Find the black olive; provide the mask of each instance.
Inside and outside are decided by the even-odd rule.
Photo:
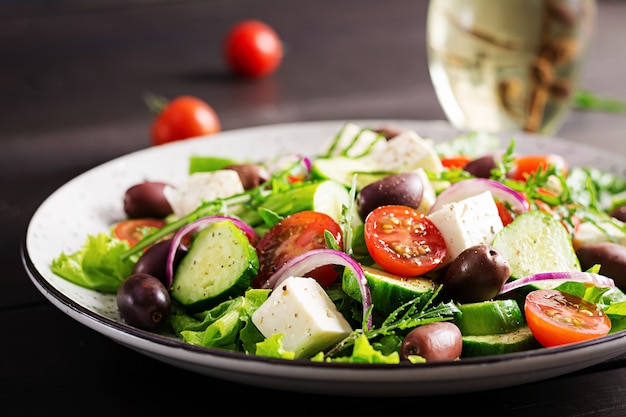
[[[491,170],[496,169],[496,164],[493,155],[487,155],[475,159],[466,164],[463,169],[467,172],[476,177],[481,178],[491,178]]]
[[[454,324],[450,322],[435,322],[419,326],[410,331],[405,337],[401,346],[401,357],[406,361],[410,355],[417,355],[422,357],[428,361],[454,360],[460,357],[462,350],[462,335],[460,329]]]
[[[626,204],[624,204],[614,208],[611,212],[611,216],[623,222],[626,222]]]
[[[133,274],[149,274],[159,279],[162,283],[166,284],[166,268],[167,260],[172,240],[170,239],[166,239],[152,245],[143,253],[135,264],[132,271]],[[174,266],[174,270],[184,255],[188,252],[188,248],[183,245],[179,245],[174,258],[173,268]]]
[[[621,290],[626,291],[626,276],[624,271],[626,271],[626,246],[611,242],[596,242],[586,244],[580,247],[576,250],[576,254],[580,262],[582,270],[586,270],[597,264],[600,265],[600,274],[613,279],[615,283]]]
[[[255,187],[260,185],[268,180],[270,176],[267,170],[260,165],[252,164],[233,164],[225,167],[224,169],[228,169],[233,170],[237,172],[245,190],[248,190]]]
[[[129,188],[125,193],[123,201],[125,214],[130,218],[140,218],[145,217],[162,218],[167,216],[173,212],[172,208],[164,193],[164,189],[169,185],[161,182],[153,182],[147,181],[135,185]]]
[[[479,302],[491,299],[498,294],[502,286],[510,276],[510,265],[497,249],[488,245],[476,245],[461,252],[450,264],[443,279],[444,288],[453,299],[461,303]]]
[[[126,279],[120,286],[117,292],[116,299],[118,308],[122,317],[128,324],[143,329],[150,330],[155,329],[165,322],[169,317],[171,309],[171,301],[169,293],[160,280],[155,277],[148,274],[133,274]]]
[[[361,189],[357,197],[357,208],[359,216],[364,220],[371,211],[378,207],[386,205],[402,205],[417,209],[422,201],[423,192],[424,188],[421,175],[414,173],[400,173],[388,176],[367,185]]]

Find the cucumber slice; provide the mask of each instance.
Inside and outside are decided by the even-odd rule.
[[[256,250],[250,243],[245,233],[230,221],[220,221],[209,225],[195,237],[187,254],[181,261],[175,273],[171,290],[172,298],[191,310],[198,311],[210,308],[226,300],[243,294],[257,274],[259,265]]]
[[[341,219],[343,206],[349,207],[350,195],[348,189],[336,181],[328,180],[314,182],[305,184],[300,187],[294,187],[284,192],[270,195],[261,207],[272,211],[282,216],[305,210],[312,210],[324,213],[328,215],[337,221]]]
[[[402,305],[428,291],[434,290],[439,286],[433,281],[424,277],[404,277],[391,274],[377,268],[365,266],[361,265],[368,283],[374,308],[383,312],[390,313]],[[352,298],[360,302],[361,300],[361,294],[357,280],[353,273],[346,267],[342,279],[342,288],[345,293]]]
[[[528,326],[524,326],[512,332],[497,334],[477,336],[462,336],[463,347],[461,357],[471,357],[493,355],[497,355],[534,349],[541,347],[534,337]]]
[[[511,268],[511,278],[516,279],[542,272],[580,272],[581,268],[569,235],[564,226],[556,219],[546,213],[534,210],[523,213],[516,217],[514,221],[495,235],[492,244],[495,248],[499,250],[509,263]]]
[[[501,300],[491,300],[482,302],[463,304],[457,306],[462,313],[459,317],[455,318],[455,323],[461,331],[462,335],[470,335],[475,336],[495,334],[500,334],[514,331],[526,324],[521,309],[516,301],[508,299]]]
[[[389,175],[389,172],[378,171],[374,162],[369,158],[353,158],[339,156],[328,158],[318,158],[313,162],[311,174],[314,178],[327,179],[333,180],[347,187],[351,187],[353,175],[357,174],[356,186],[359,190],[366,185]]]

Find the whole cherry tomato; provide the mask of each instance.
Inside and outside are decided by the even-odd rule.
[[[338,223],[331,217],[324,213],[313,211],[301,211],[286,217],[269,229],[257,244],[257,251],[259,259],[259,268],[258,275],[252,283],[252,287],[260,287],[275,272],[288,261],[301,254],[310,250],[326,248],[325,231],[329,231],[342,247],[341,229]],[[331,285],[339,276],[333,265],[326,265],[313,270],[307,275],[317,280],[320,285],[325,288]]]
[[[224,46],[224,55],[230,69],[239,76],[252,79],[265,77],[274,72],[282,62],[283,54],[283,48],[281,40],[273,28],[261,21],[250,19],[238,23],[230,29],[225,39]]]
[[[152,145],[158,145],[199,136],[207,135],[218,133],[221,129],[219,118],[213,108],[204,101],[196,97],[190,96],[180,96],[165,104],[165,105],[159,112],[152,125],[151,133]]]

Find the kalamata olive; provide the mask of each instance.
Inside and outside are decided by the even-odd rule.
[[[270,176],[268,172],[264,167],[254,164],[233,164],[225,167],[224,169],[229,169],[234,170],[237,172],[245,190],[248,190],[255,187],[260,185],[268,180]]]
[[[600,265],[600,274],[613,279],[615,283],[621,290],[626,291],[626,246],[611,242],[595,242],[583,245],[576,250],[576,254],[580,262],[582,270],[588,269],[596,264]]]
[[[387,205],[402,205],[411,207],[417,209],[421,203],[424,189],[422,178],[418,173],[400,173],[387,176],[379,180],[367,185],[360,190],[357,197],[357,208],[359,216],[364,220],[371,211],[380,206]]]
[[[496,296],[510,275],[510,265],[503,255],[495,248],[488,245],[476,245],[461,252],[450,264],[446,271],[443,281],[444,288],[453,299],[461,303],[478,302],[488,300]]]
[[[116,299],[118,308],[123,319],[129,324],[139,328],[148,330],[155,329],[165,322],[169,317],[171,310],[171,301],[169,293],[160,280],[155,277],[148,274],[133,274],[126,279],[120,286],[117,292]]]
[[[465,165],[463,169],[467,172],[476,177],[481,178],[490,178],[491,174],[491,170],[496,169],[496,164],[493,155],[487,155],[474,159]]]
[[[379,128],[373,130],[376,132],[384,136],[387,140],[394,138],[394,137],[399,135],[403,132],[399,129],[394,127],[388,126],[387,126]]]
[[[165,196],[164,189],[169,185],[162,182],[145,181],[128,188],[124,196],[124,211],[129,218],[140,218],[144,217],[161,218],[165,217],[173,212],[169,202]]]
[[[166,277],[166,266],[168,254],[170,249],[172,240],[170,239],[165,239],[149,247],[140,257],[133,267],[132,274],[148,274],[153,276],[160,280],[165,285],[167,280]],[[185,245],[180,245],[177,250],[174,259],[174,268],[176,268],[182,257],[187,253],[188,249]]]
[[[611,212],[611,216],[623,222],[626,222],[626,204],[624,204],[614,208]]]
[[[415,328],[406,335],[401,346],[401,357],[405,360],[409,360],[408,357],[412,355],[417,355],[422,357],[428,361],[433,361],[454,360],[459,358],[462,352],[462,335],[460,329],[454,324],[450,322],[433,322]]]

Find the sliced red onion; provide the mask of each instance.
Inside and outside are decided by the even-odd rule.
[[[455,183],[440,193],[434,203],[430,208],[429,213],[436,211],[446,204],[456,202],[479,194],[485,191],[490,191],[494,198],[510,204],[513,210],[517,213],[525,212],[529,210],[529,203],[521,194],[507,186],[495,180],[483,178],[472,178]]]
[[[614,288],[615,286],[613,279],[598,274],[586,272],[543,272],[518,279],[505,283],[498,294],[503,294],[532,283],[537,283],[557,280],[564,281],[589,282],[601,287],[609,287]]]
[[[259,237],[255,230],[247,224],[239,219],[227,216],[210,216],[198,219],[182,227],[177,231],[172,239],[166,262],[166,280],[167,288],[171,287],[173,281],[174,269],[174,259],[178,248],[184,236],[190,233],[198,231],[210,224],[219,221],[230,220],[247,235],[248,239],[253,243],[257,241]]]
[[[348,255],[341,251],[329,249],[315,249],[303,253],[293,258],[286,263],[267,280],[262,286],[262,288],[273,289],[290,276],[301,276],[319,267],[331,264],[341,265],[348,268],[354,273],[357,278],[362,298],[363,312],[365,318],[371,305],[371,296],[366,278],[362,269],[358,263]],[[371,315],[368,315],[367,330],[371,329],[372,323]]]

